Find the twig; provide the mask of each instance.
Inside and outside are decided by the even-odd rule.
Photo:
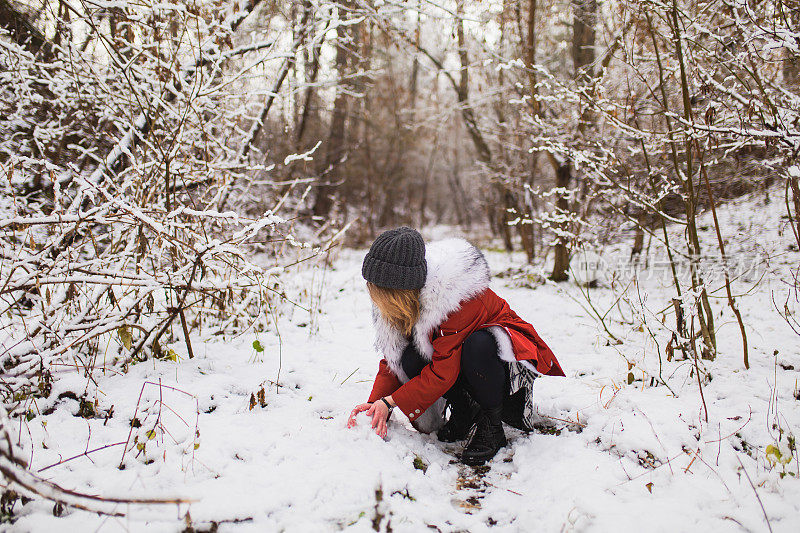
[[[37,470],[37,473],[40,473],[53,467],[61,465],[65,463],[92,453],[116,446],[126,444],[125,440],[116,443],[105,445],[91,450],[85,451],[81,453],[66,459],[57,462],[44,467]]]
[[[189,359],[194,358],[194,354],[188,328],[187,321],[185,315],[184,309],[185,308],[181,307],[179,313],[180,318],[183,331],[188,354]]]
[[[525,497],[524,496],[524,495],[514,490],[503,487],[499,487],[496,485],[492,483],[485,480],[482,480],[486,485],[504,490],[516,495]]]
[[[772,527],[762,501],[747,471],[742,462],[736,454],[737,460],[746,476],[748,481],[752,488],[760,506],[769,530],[772,533]]]
[[[581,427],[587,427],[587,425],[583,423],[576,421],[571,421],[571,420],[554,417],[540,413],[539,414],[538,409],[536,415],[553,420],[559,421],[574,425],[577,425]]]
[[[750,422],[752,415],[752,408],[750,408],[750,412],[747,421],[741,426],[736,430],[725,437],[722,437],[719,439],[707,441],[703,441],[707,444],[718,442],[725,440],[738,433]]]

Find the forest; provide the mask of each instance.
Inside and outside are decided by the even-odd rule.
[[[800,523],[800,229],[800,0],[0,0],[0,529],[20,532],[62,529],[117,531],[486,531],[687,531],[798,531]],[[449,237],[466,238],[483,252],[492,273],[492,289],[535,326],[560,360],[567,377],[536,379],[536,422],[531,431],[507,430],[509,443],[488,466],[473,468],[458,463],[458,449],[416,432],[398,411],[389,421],[390,437],[344,426],[351,407],[366,400],[380,359],[373,346],[373,306],[360,269],[369,246],[382,231],[403,226],[418,228],[427,243]]]

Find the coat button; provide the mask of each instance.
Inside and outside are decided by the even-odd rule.
[[[409,416],[409,418],[413,418],[415,416],[414,413],[410,413]]]
[[[420,412],[419,408],[418,410],[417,408],[415,411],[416,414],[419,414]]]

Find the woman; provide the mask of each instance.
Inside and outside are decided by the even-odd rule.
[[[531,325],[518,317],[505,301],[488,288],[490,277],[488,265],[482,253],[464,239],[450,239],[426,244],[415,229],[403,227],[382,233],[372,245],[363,263],[362,270],[373,304],[373,322],[376,329],[375,347],[382,357],[368,402],[354,407],[347,426],[354,427],[356,414],[366,411],[377,434],[385,438],[390,411],[396,406],[409,418],[416,429],[426,433],[437,431],[439,440],[452,442],[466,438],[474,422],[476,427],[461,454],[464,464],[477,465],[491,459],[506,443],[502,422],[524,430],[531,429],[533,417],[532,386],[534,379],[541,374],[565,376],[552,352]],[[444,423],[445,405],[450,407],[449,419]]]

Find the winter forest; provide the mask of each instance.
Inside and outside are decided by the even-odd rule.
[[[536,531],[795,531],[800,530],[800,380],[800,0],[5,0],[0,2],[0,529],[11,531]],[[367,250],[381,232],[402,226],[417,228],[427,243],[454,237],[472,242],[489,262],[491,289],[536,329],[558,358],[567,377],[540,376],[533,389],[536,421],[529,432],[506,426],[507,445],[482,467],[460,463],[461,446],[417,431],[398,408],[389,418],[386,438],[376,435],[366,414],[346,428],[352,407],[367,400],[381,357],[373,345],[373,305],[360,270]]]

